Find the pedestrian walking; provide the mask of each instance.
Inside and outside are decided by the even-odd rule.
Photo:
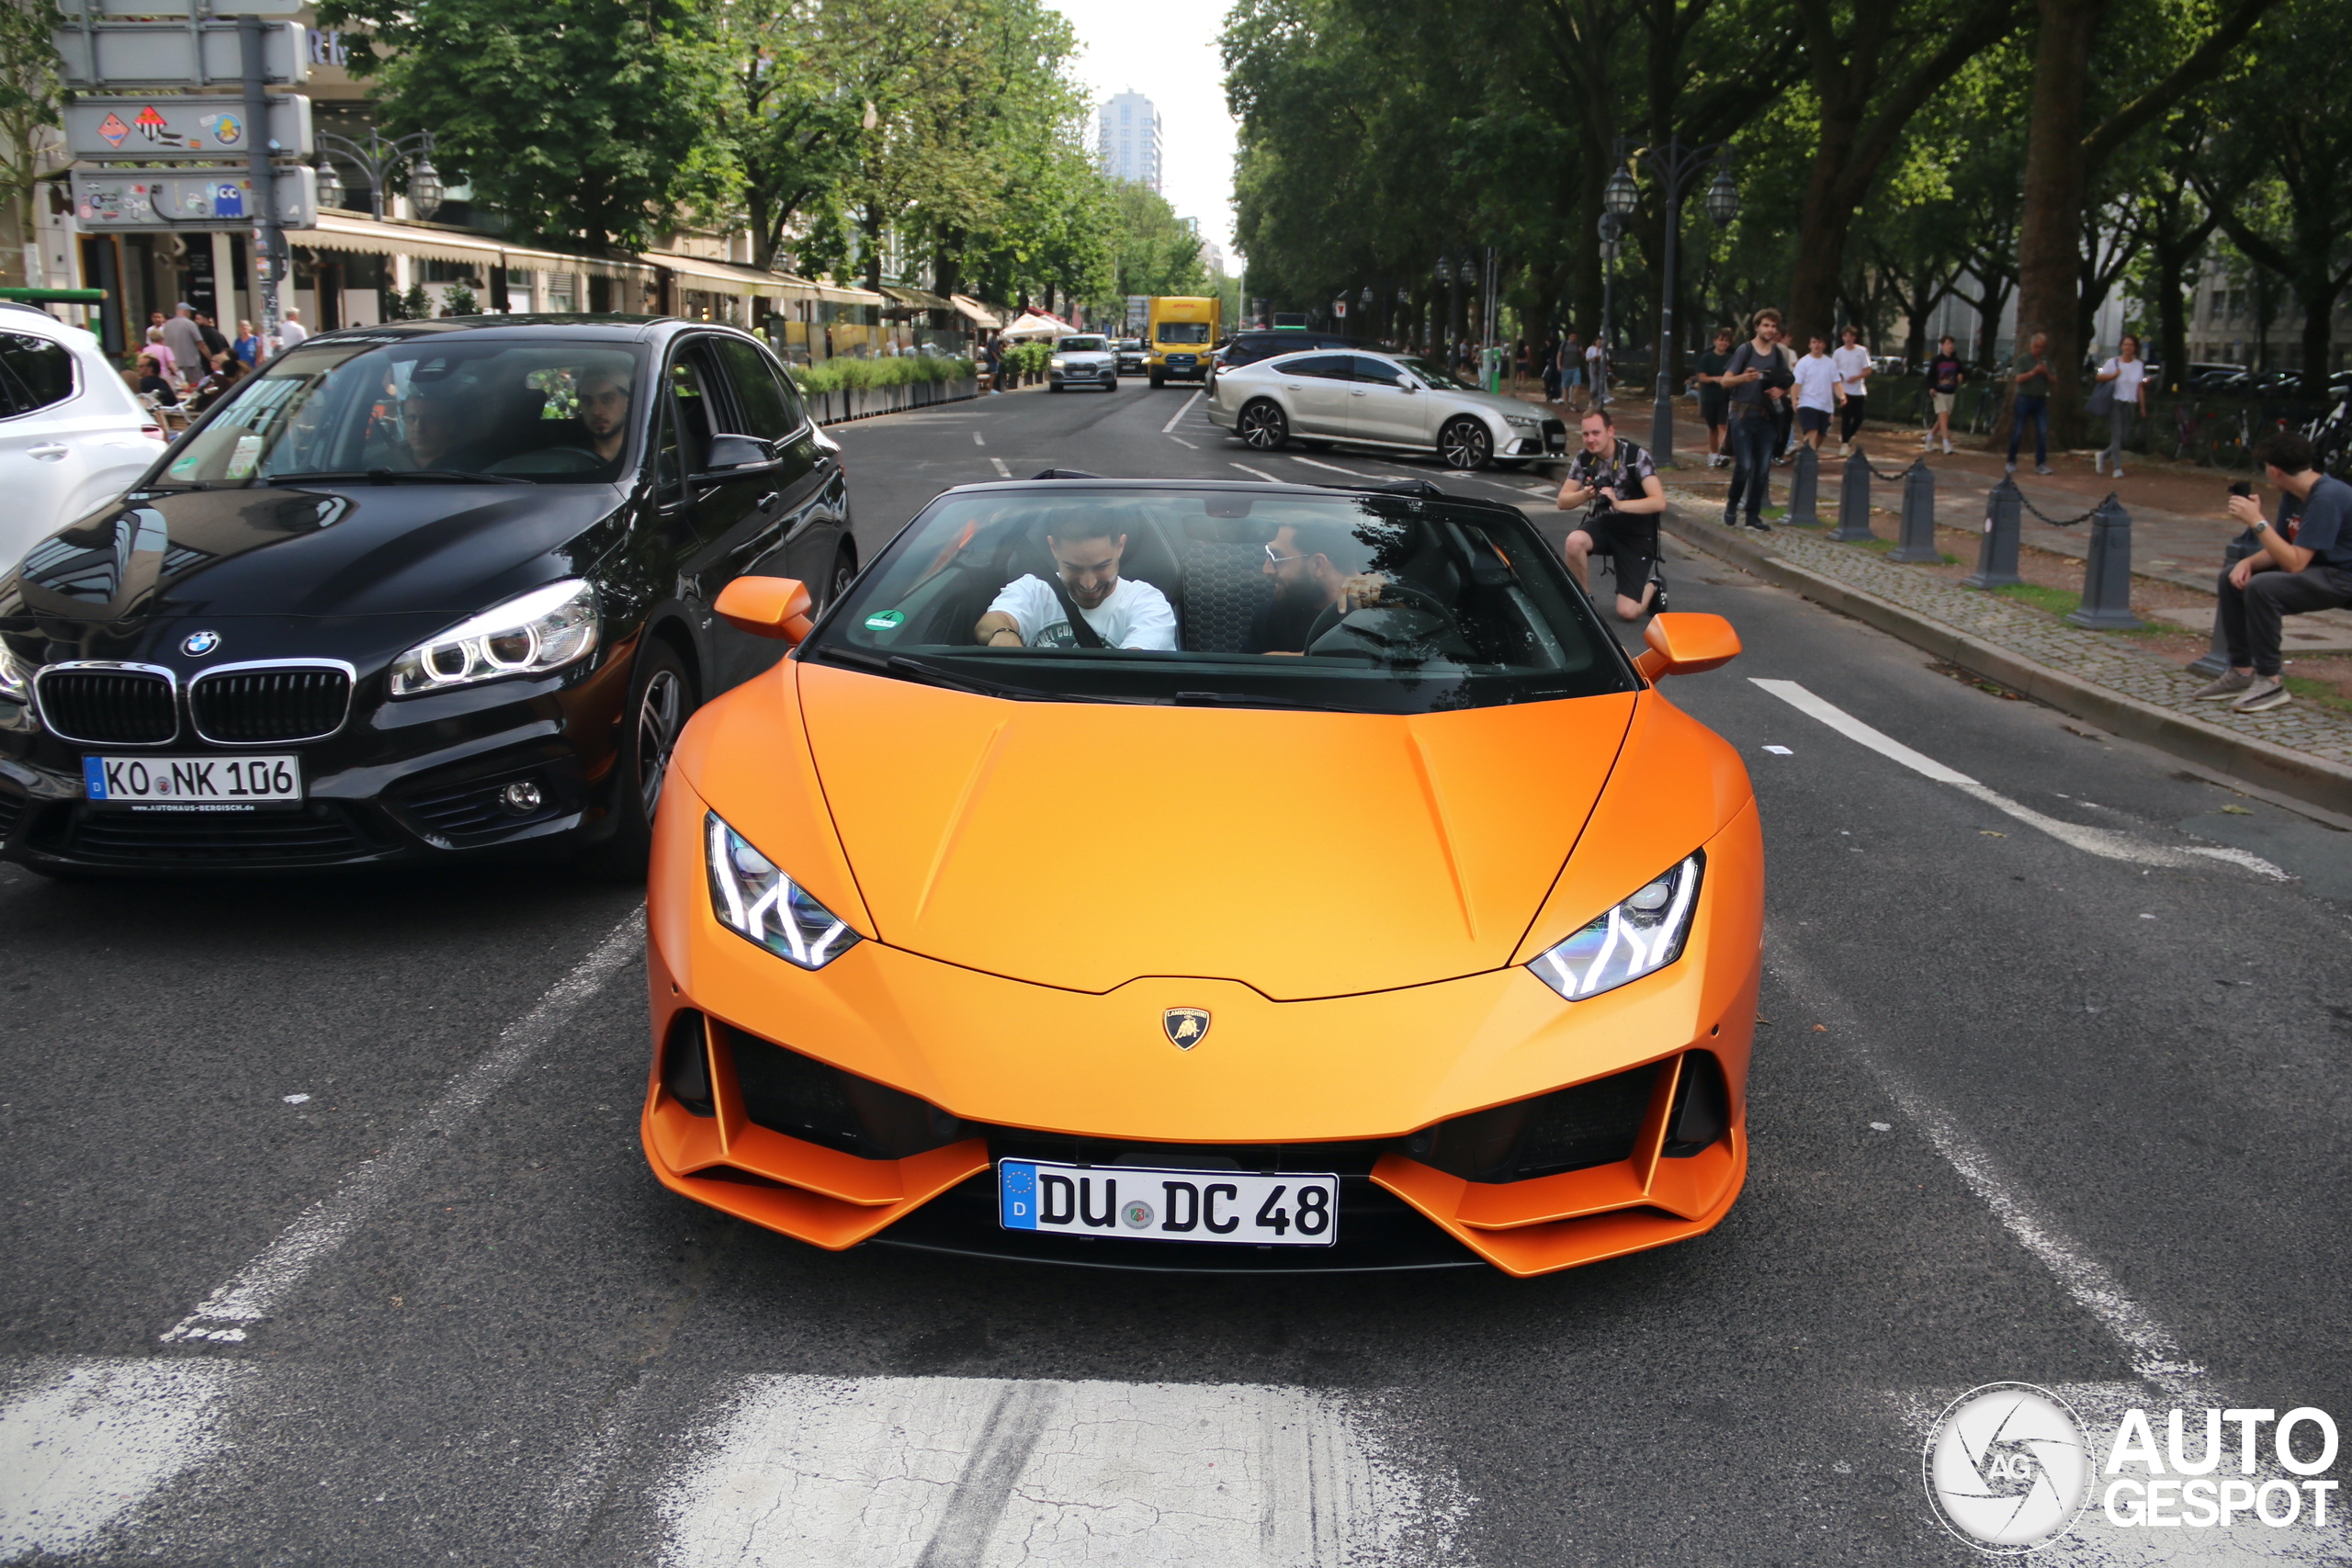
[[[1563,385],[1563,400],[1572,412],[1580,407],[1585,368],[1584,349],[1577,333],[1571,330],[1566,334],[1561,355],[1561,367]]]
[[[175,384],[181,379],[175,353],[167,340],[164,326],[152,324],[147,330],[146,342],[141,352],[146,357],[155,360],[158,374]]]
[[[1778,343],[1782,319],[1778,311],[1768,308],[1756,314],[1752,338],[1734,350],[1720,382],[1728,391],[1734,474],[1723,518],[1726,525],[1736,525],[1743,499],[1746,502],[1746,526],[1761,531],[1770,530],[1760,516],[1769,496],[1770,472],[1778,429],[1773,411],[1794,380]]]
[[[1818,451],[1826,436],[1833,415],[1842,396],[1837,364],[1827,351],[1826,339],[1818,333],[1810,336],[1807,355],[1797,362],[1793,373],[1799,439]]]
[[[1694,378],[1701,416],[1707,428],[1708,468],[1725,466],[1731,459],[1724,448],[1729,395],[1721,379],[1732,354],[1734,335],[1729,326],[1717,329],[1711,347],[1697,357]]]
[[[1950,433],[1950,422],[1960,386],[1966,377],[1966,367],[1957,355],[1955,338],[1947,334],[1939,340],[1938,350],[1927,367],[1925,380],[1933,412],[1933,424],[1923,439],[1922,452],[1930,451],[1939,437],[1946,456],[1953,452]]]
[[[231,343],[220,330],[214,317],[198,311],[194,318],[202,339],[204,363],[209,366],[214,364],[219,355],[231,352]]]
[[[2290,701],[2282,679],[2283,615],[2352,606],[2352,486],[2317,470],[2312,441],[2290,431],[2268,438],[2256,451],[2267,482],[2280,491],[2274,519],[2264,519],[2257,497],[2233,494],[2229,503],[2230,517],[2253,530],[2260,549],[2224,570],[2217,584],[2220,620],[2231,669],[2195,695],[2206,701],[2230,700],[2233,712],[2261,712]]]
[[[1590,388],[1595,407],[1605,407],[1611,400],[1609,394],[1610,374],[1609,357],[1602,334],[1596,334],[1586,349],[1587,385]]]
[[[2087,412],[2096,417],[2104,412],[2110,434],[2107,447],[2095,457],[2095,471],[2104,472],[2111,462],[2113,478],[2123,479],[2122,452],[2135,417],[2145,417],[2146,367],[2141,357],[2141,344],[2135,334],[2124,333],[2116,355],[2098,368],[2096,387]]]
[[[310,334],[300,319],[300,308],[288,307],[283,313],[279,336],[279,352],[290,350],[304,342]]]
[[[1771,400],[1771,415],[1774,426],[1773,466],[1783,466],[1790,461],[1796,446],[1795,422],[1795,402],[1792,389],[1795,367],[1800,356],[1793,345],[1783,338],[1776,342],[1776,349],[1790,379]]]
[[[2027,349],[2014,356],[2009,378],[2014,389],[2012,429],[2007,452],[2006,472],[2014,474],[2024,432],[2030,422],[2035,434],[2036,473],[2045,475],[2052,472],[2047,462],[2048,434],[2048,400],[2055,385],[2055,373],[2047,357],[2047,335],[2038,332],[2031,336]]]
[[[232,345],[232,353],[250,368],[256,367],[260,355],[260,341],[250,320],[240,320],[238,323],[238,334]]]
[[[1560,400],[1562,384],[1561,357],[1562,343],[1559,335],[1555,330],[1545,346],[1543,377],[1545,402],[1556,402]]]
[[[1840,457],[1847,456],[1866,417],[1868,381],[1874,369],[1869,350],[1861,344],[1860,328],[1849,325],[1841,330],[1842,344],[1831,355],[1838,374],[1841,395],[1839,404]]]

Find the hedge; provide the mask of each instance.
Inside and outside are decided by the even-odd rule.
[[[871,358],[838,357],[813,365],[790,367],[796,382],[805,393],[820,394],[841,390],[916,384],[938,384],[969,378],[975,371],[969,359],[909,355],[891,357]]]

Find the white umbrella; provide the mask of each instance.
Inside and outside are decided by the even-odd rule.
[[[1054,337],[1068,334],[1075,330],[1066,323],[1033,311],[1023,315],[999,334],[1001,339],[1012,340]]]

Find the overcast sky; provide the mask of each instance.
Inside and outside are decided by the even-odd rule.
[[[1181,216],[1198,218],[1203,233],[1225,248],[1229,270],[1239,270],[1233,250],[1231,197],[1236,124],[1227,111],[1217,39],[1229,0],[1048,0],[1072,23],[1081,42],[1076,73],[1091,88],[1095,105],[1119,92],[1134,90],[1151,97],[1163,120],[1164,157],[1162,192]],[[1090,113],[1087,141],[1092,149],[1095,129]]]

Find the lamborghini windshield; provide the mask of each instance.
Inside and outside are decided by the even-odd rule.
[[[636,421],[631,415],[645,386],[640,352],[632,345],[454,333],[395,341],[333,339],[277,357],[246,381],[186,439],[164,471],[164,482],[214,487],[362,479],[537,483],[613,482],[627,471]]]
[[[1508,510],[1405,497],[1276,492],[1211,485],[1089,485],[1066,479],[1027,489],[944,495],[903,532],[801,650],[801,657],[915,681],[1024,699],[1423,712],[1631,691],[1636,682],[1613,640],[1532,527]]]

